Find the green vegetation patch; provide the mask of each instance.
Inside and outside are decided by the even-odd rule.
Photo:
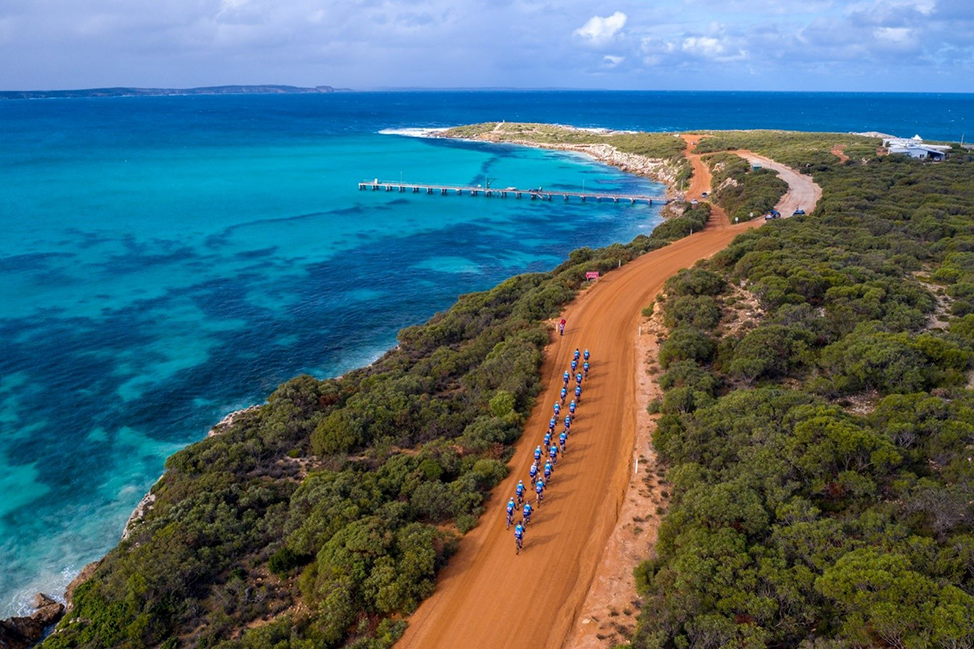
[[[667,466],[672,498],[653,556],[634,571],[643,602],[634,647],[974,647],[974,463],[974,390],[969,389],[974,361],[974,316],[969,311],[974,264],[974,165],[960,156],[941,164],[867,155],[874,143],[845,140],[851,160],[842,164],[827,151],[845,135],[718,134],[701,142],[714,148],[745,148],[811,171],[825,193],[813,217],[786,219],[740,235],[725,251],[668,281],[663,320],[671,329],[660,351],[664,395],[653,445]],[[940,284],[947,302],[940,306],[928,288]],[[946,324],[931,317],[938,308]]]
[[[169,458],[165,475],[153,489],[156,503],[127,539],[108,554],[92,578],[77,590],[73,609],[43,647],[200,647],[297,649],[346,646],[375,649],[390,647],[406,628],[402,619],[433,591],[435,576],[457,547],[458,535],[474,528],[492,488],[507,474],[506,464],[539,388],[541,354],[551,335],[545,321],[557,315],[582,284],[587,270],[608,272],[650,250],[658,248],[707,222],[709,207],[689,207],[681,217],[627,245],[575,250],[554,272],[514,276],[489,291],[461,296],[453,308],[399,334],[399,346],[369,367],[326,381],[302,375],[281,385],[259,409],[240,415],[229,430],[188,447]]]
[[[778,177],[777,173],[769,169],[753,168],[748,161],[733,153],[715,153],[704,158],[713,172],[712,184],[716,201],[722,206],[730,219],[744,221],[759,217],[771,211],[788,189],[787,183]]]

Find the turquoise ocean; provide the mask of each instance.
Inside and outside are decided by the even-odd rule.
[[[505,119],[627,129],[756,128],[845,131],[877,130],[907,136],[957,140],[974,127],[974,95],[526,92],[389,92],[318,95],[187,97],[0,101],[0,618],[26,610],[28,601],[39,589],[57,596],[80,568],[114,546],[131,511],[162,471],[166,456],[199,438],[226,413],[262,401],[281,382],[303,371],[324,378],[367,364],[395,344],[396,332],[450,306],[461,293],[485,289],[516,273],[551,269],[575,248],[630,240],[660,223],[657,207],[358,191],[357,181],[375,178],[421,182],[531,187],[597,188],[605,192],[662,194],[664,187],[574,154],[405,136],[403,129]]]

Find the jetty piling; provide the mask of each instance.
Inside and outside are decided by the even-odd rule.
[[[654,205],[654,201],[666,203],[670,200],[663,196],[657,196],[630,194],[599,194],[591,192],[557,191],[545,191],[541,189],[523,189],[512,187],[497,189],[481,186],[466,186],[382,181],[377,179],[358,183],[359,190],[365,190],[408,193],[433,195],[439,193],[442,197],[452,193],[458,196],[462,195],[507,198],[510,193],[519,200],[526,193],[532,200],[551,201],[556,197],[561,197],[565,203],[576,197],[583,203],[591,199],[600,204],[603,200],[618,203],[622,200],[628,200],[631,205],[640,204]]]

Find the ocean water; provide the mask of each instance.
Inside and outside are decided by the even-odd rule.
[[[397,331],[451,305],[459,293],[488,288],[515,273],[553,268],[574,248],[629,240],[659,223],[657,208],[358,191],[357,181],[376,177],[442,183],[532,186],[601,188],[606,191],[660,193],[663,187],[572,154],[382,134],[387,129],[443,126],[502,119],[653,130],[774,127],[807,130],[877,130],[936,139],[957,139],[974,126],[974,96],[714,93],[475,92],[0,101],[0,410],[0,618],[23,610],[38,589],[58,595],[77,570],[115,545],[130,512],[162,471],[166,456],[201,437],[225,413],[263,400],[281,381],[304,371],[323,378],[369,363],[394,344]]]

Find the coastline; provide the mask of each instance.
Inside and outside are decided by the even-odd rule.
[[[451,128],[443,127],[386,129],[379,133],[408,137],[435,138],[483,143],[504,144],[582,154],[598,162],[612,166],[624,172],[649,179],[666,185],[665,195],[667,199],[681,198],[681,193],[675,189],[676,170],[664,160],[620,151],[615,147],[607,143],[589,144],[546,143],[520,139],[503,139],[489,135],[473,137],[464,137],[448,135]],[[608,129],[583,128],[568,125],[550,124],[571,132],[594,133],[602,135],[630,134],[634,131],[620,131]],[[660,212],[664,217],[672,213],[667,208]]]
[[[667,198],[677,196],[673,186],[673,174],[665,161],[632,154],[621,153],[609,144],[587,145],[563,145],[538,143],[527,141],[505,141],[475,138],[457,138],[444,135],[448,128],[430,128],[426,129],[399,129],[385,133],[416,137],[441,138],[514,145],[584,154],[596,162],[612,166],[626,173],[648,178],[665,185]],[[129,516],[119,541],[126,541],[133,530],[152,509],[156,498],[153,491],[165,474],[164,472],[152,485]],[[83,566],[67,587],[63,595],[67,610],[72,609],[71,597],[75,589],[91,576],[104,559],[104,556]],[[204,439],[225,433],[238,418],[261,408],[259,403],[229,413],[209,429]],[[387,353],[397,348],[398,344],[386,350],[364,368],[372,366]],[[605,133],[614,133],[620,131],[598,130]]]

